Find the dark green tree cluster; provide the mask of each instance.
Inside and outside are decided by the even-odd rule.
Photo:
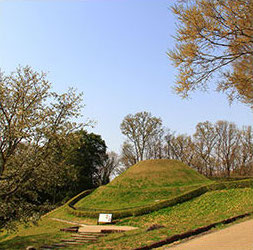
[[[89,133],[83,130],[78,132],[80,143],[78,148],[76,148],[68,155],[67,162],[69,165],[73,166],[75,173],[76,177],[76,181],[69,184],[69,192],[72,192],[72,194],[76,194],[86,189],[90,189],[98,186],[100,182],[99,170],[103,167],[104,162],[106,161],[108,157],[106,153],[106,145],[104,140],[102,140],[101,136],[93,133]]]

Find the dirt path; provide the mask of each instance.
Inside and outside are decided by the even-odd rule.
[[[188,241],[165,249],[172,250],[253,250],[253,219],[234,225],[216,232],[211,233]]]
[[[103,230],[121,231],[127,231],[139,229],[136,227],[124,226],[108,225],[87,225],[79,228],[78,232],[80,233],[85,232],[91,232],[95,233],[95,232],[99,233]]]
[[[50,218],[53,220],[61,222],[70,224],[80,226],[85,226],[87,225],[82,223],[71,221],[66,220],[55,218]]]
[[[78,226],[80,226],[78,232],[100,232],[103,230],[111,230],[128,231],[138,229],[137,227],[126,226],[108,225],[87,225],[82,223],[71,221],[55,218],[50,218],[53,220],[70,224]]]

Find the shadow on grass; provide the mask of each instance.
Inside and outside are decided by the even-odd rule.
[[[0,243],[2,241],[9,236],[7,233],[1,235],[1,230],[0,233]]]
[[[26,249],[27,246],[30,246],[39,247],[46,244],[52,244],[53,242],[57,242],[59,235],[54,235],[54,237],[52,237],[52,234],[44,233],[42,234],[26,236],[16,236],[9,240],[7,240],[0,242],[0,248],[1,250],[4,249],[9,250],[22,249],[22,250]]]

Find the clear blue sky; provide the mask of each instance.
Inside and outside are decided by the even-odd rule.
[[[94,120],[98,123],[92,131],[102,135],[110,149],[120,153],[120,147],[124,139],[120,132],[120,123],[127,114],[142,111],[149,111],[154,115],[162,118],[164,125],[174,131],[181,133],[193,134],[196,123],[208,120],[212,122],[219,120],[226,120],[235,122],[238,126],[247,125],[252,125],[252,111],[247,107],[237,102],[230,107],[224,95],[212,92],[204,94],[200,92],[193,94],[191,100],[183,100],[175,94],[171,88],[175,80],[176,71],[171,64],[166,54],[166,50],[173,47],[174,42],[171,36],[175,33],[175,20],[169,9],[170,4],[174,2],[170,0],[73,0],[66,1],[55,0],[13,1],[0,1],[0,69],[6,72],[14,71],[18,65],[30,65],[36,70],[42,70],[48,72],[48,78],[53,84],[54,90],[59,92],[66,91],[69,86],[75,87],[79,91],[84,93],[84,102],[86,106],[83,111],[83,119],[89,118]]]

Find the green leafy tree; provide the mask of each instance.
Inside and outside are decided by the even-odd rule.
[[[0,77],[0,227],[6,226],[9,223],[15,221],[27,221],[37,214],[43,212],[43,207],[38,198],[38,192],[43,191],[48,187],[54,185],[61,185],[61,177],[66,170],[64,161],[56,161],[55,155],[59,153],[59,149],[58,145],[72,145],[73,137],[73,132],[80,128],[84,124],[78,124],[72,121],[80,115],[81,104],[81,95],[76,93],[72,88],[67,93],[59,94],[51,91],[51,85],[46,79],[46,74],[36,72],[28,67],[20,67],[13,73],[9,75],[1,74]]]
[[[169,56],[179,70],[179,74],[177,80],[175,88],[178,94],[184,97],[188,96],[189,92],[199,89],[207,89],[209,80],[213,77],[218,76],[217,85],[218,90],[226,92],[230,100],[238,98],[252,107],[253,101],[253,29],[252,25],[253,21],[253,4],[252,0],[239,0],[235,1],[227,0],[191,0],[187,1],[179,1],[172,9],[178,19],[176,37],[175,35],[176,44],[175,48],[168,53]]]
[[[100,137],[102,136],[93,133],[89,133],[83,129],[71,134],[73,138],[71,141],[63,142],[56,147],[54,157],[56,163],[64,162],[64,166],[61,165],[61,169],[57,175],[58,177],[56,181],[51,183],[43,192],[39,192],[40,200],[44,201],[48,200],[52,204],[60,203],[64,202],[84,190],[95,188],[98,186],[107,184],[110,180],[110,177],[112,173],[117,166],[117,155],[113,152],[107,153],[105,141]]]
[[[93,133],[89,133],[85,130],[81,130],[76,133],[79,139],[78,147],[74,148],[69,154],[66,161],[68,165],[72,166],[74,170],[76,175],[76,179],[69,187],[70,193],[75,194],[82,191],[86,189],[90,189],[98,186],[101,182],[99,174],[104,166],[104,162],[106,161],[108,157],[106,153],[106,146],[105,142],[101,137],[101,136]],[[101,184],[106,184],[105,182]]]

